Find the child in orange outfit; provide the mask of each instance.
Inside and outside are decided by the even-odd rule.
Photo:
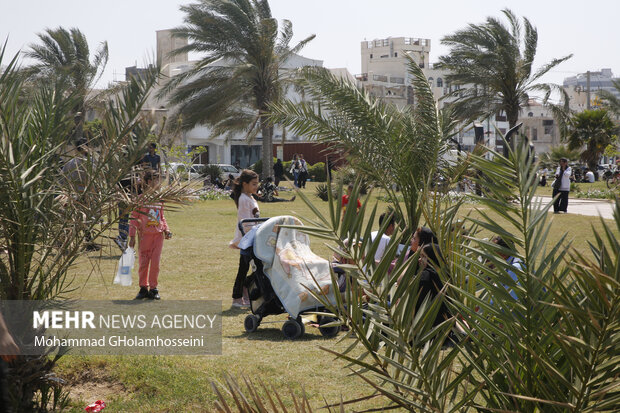
[[[140,290],[135,299],[142,299],[147,298],[160,300],[160,296],[157,287],[158,283],[159,267],[160,260],[164,239],[170,239],[171,235],[164,217],[164,210],[162,202],[153,202],[149,205],[145,205],[132,212],[132,218],[130,222],[129,241],[129,247],[134,248],[135,244],[135,234],[138,233],[140,242],[138,251],[139,261],[139,280]],[[144,176],[144,181],[146,188],[152,187],[158,183],[158,177],[148,172]]]

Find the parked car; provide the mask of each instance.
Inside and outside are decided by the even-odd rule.
[[[237,168],[232,165],[228,164],[215,164],[221,169],[222,173],[220,179],[223,181],[227,180],[229,175],[232,175],[234,179],[235,178],[239,177],[241,173]]]
[[[173,174],[178,176],[181,175],[186,178],[185,172],[186,166],[182,163],[171,162],[169,166],[171,174],[171,179]],[[190,166],[189,177],[192,179],[198,179],[202,178],[202,170],[205,164],[194,164]],[[164,165],[163,169],[166,170],[166,168]]]

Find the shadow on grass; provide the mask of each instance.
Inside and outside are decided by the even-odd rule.
[[[272,325],[279,327],[267,327],[263,328],[259,327],[255,332],[251,333],[244,332],[237,335],[228,335],[227,338],[236,339],[244,339],[261,341],[294,342],[324,341],[336,339],[336,337],[330,338],[325,338],[316,330],[316,334],[314,334],[314,328],[306,326],[306,331],[304,335],[296,339],[292,340],[285,338],[280,328],[282,323],[277,322]]]

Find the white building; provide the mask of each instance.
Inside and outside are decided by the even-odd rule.
[[[242,167],[247,167],[261,159],[262,147],[262,138],[260,134],[250,142],[241,133],[230,140],[222,136],[213,136],[210,128],[206,126],[197,126],[191,130],[179,133],[175,143],[187,146],[188,150],[201,146],[208,150],[200,156],[199,163],[222,163],[233,164],[238,163]],[[157,55],[164,75],[172,77],[190,70],[198,61],[190,61],[186,53],[172,57],[169,55],[170,51],[187,44],[187,39],[173,39],[171,30],[159,30],[157,34]],[[167,102],[157,99],[155,91],[148,99],[143,111],[149,112],[159,119],[170,116],[174,111]],[[292,70],[307,66],[315,66],[322,67],[324,61],[312,59],[297,55],[293,55],[283,66],[281,70]],[[287,92],[286,98],[298,102],[302,97],[291,88]],[[277,128],[274,131],[273,141],[275,145],[282,140],[282,130]],[[286,138],[287,142],[303,141],[303,138],[287,132]],[[352,79],[352,75],[345,69],[333,69],[336,74]],[[223,61],[213,62],[212,66],[223,65]]]
[[[454,86],[446,81],[448,71],[434,67],[429,61],[431,46],[430,39],[402,37],[389,37],[387,38],[361,42],[361,59],[362,73],[356,76],[362,87],[374,96],[402,108],[415,103],[411,77],[408,71],[409,60],[405,57],[409,55],[422,70],[428,81],[434,96],[440,107],[454,98],[446,99],[445,95],[453,92],[458,86]],[[502,140],[497,141],[496,127],[504,134],[509,124],[504,117],[499,116],[482,123],[484,129],[485,145],[492,147],[502,146]],[[473,125],[468,125],[459,134],[457,139],[464,149],[471,149],[475,144],[475,135]]]

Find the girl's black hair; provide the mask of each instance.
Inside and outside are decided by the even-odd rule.
[[[435,267],[438,267],[443,259],[441,252],[438,245],[434,243],[425,244],[421,249],[431,262],[432,261]]]
[[[426,227],[421,227],[416,231],[418,232],[419,240],[419,246],[423,246],[431,244],[437,244],[438,242],[437,238],[430,228]]]
[[[239,177],[233,182],[232,189],[232,197],[234,201],[236,206],[238,207],[238,201],[243,189],[243,183],[249,183],[254,179],[258,179],[258,174],[252,170],[244,169],[241,173]]]

